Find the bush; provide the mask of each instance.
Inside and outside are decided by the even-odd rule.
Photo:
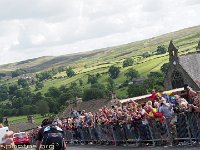
[[[146,58],[151,56],[150,52],[148,50],[146,53],[145,51],[142,55],[143,58]]]
[[[108,71],[109,75],[112,79],[116,79],[118,76],[120,72],[120,71],[119,67],[117,67],[113,65],[111,66],[110,67]]]
[[[167,50],[164,45],[160,45],[162,46],[158,46],[157,49],[157,54],[164,54],[168,51]]]
[[[140,96],[146,94],[146,89],[144,85],[142,84],[132,84],[128,86],[128,90],[127,90],[129,97],[133,97]]]
[[[96,88],[88,88],[90,89],[86,89],[83,94],[83,100],[86,101],[95,99],[99,99],[104,97],[104,90],[103,90]]]
[[[132,69],[130,69],[125,73],[125,77],[126,76],[128,80],[132,80],[134,78],[138,78],[139,76],[139,72],[137,70],[130,68]]]
[[[123,62],[123,67],[126,67],[134,65],[133,64],[133,59],[131,58],[126,58]]]
[[[68,77],[72,77],[76,74],[75,73],[71,67],[69,67],[66,69],[66,73]]]

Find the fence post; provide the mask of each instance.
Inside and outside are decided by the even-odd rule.
[[[192,138],[189,126],[188,118],[186,114],[184,113],[185,118],[187,126],[188,134],[190,140],[190,144],[193,145],[192,142]]]
[[[148,128],[150,133],[151,139],[152,137],[153,146],[155,146],[155,140],[154,139],[152,130],[149,124],[149,120],[147,126],[148,124]]]

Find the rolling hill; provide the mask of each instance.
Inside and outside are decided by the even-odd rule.
[[[76,76],[69,78],[58,78],[67,75],[63,72],[56,74],[54,79],[48,80],[44,82],[44,86],[40,92],[45,93],[49,87],[53,86],[58,87],[64,84],[69,84],[72,82],[78,82],[79,79],[82,79],[84,83],[83,88],[88,87],[87,82],[87,74],[94,74],[99,73],[102,75],[98,82],[105,83],[107,80],[108,76],[107,72],[109,67],[114,64],[121,67],[121,71],[119,77],[114,81],[118,85],[122,84],[126,79],[124,75],[128,68],[133,68],[139,71],[139,72],[142,77],[146,77],[149,72],[154,71],[160,71],[160,67],[165,63],[168,62],[168,53],[159,55],[155,55],[157,46],[161,45],[168,46],[170,40],[173,40],[175,44],[179,50],[179,55],[184,55],[188,53],[192,53],[196,52],[196,48],[197,44],[200,39],[200,26],[196,26],[194,27],[188,28],[178,31],[162,35],[148,39],[134,42],[118,46],[110,47],[87,52],[60,56],[56,57],[52,56],[44,56],[39,58],[31,59],[15,63],[3,65],[0,66],[0,72],[8,73],[15,70],[20,68],[25,70],[29,73],[35,74],[35,73],[54,68],[61,66],[71,66],[74,70],[76,72]],[[122,65],[123,59],[130,57],[134,59],[134,65],[130,67],[122,68]],[[121,98],[127,97],[126,88],[122,88],[117,90],[117,95]],[[0,81],[0,84],[11,84],[17,81],[17,77],[9,80],[4,81]],[[147,51],[153,54],[151,56],[146,58],[142,57],[142,54]],[[31,86],[32,91],[34,91],[34,86],[35,85]]]

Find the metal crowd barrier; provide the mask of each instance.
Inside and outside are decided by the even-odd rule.
[[[97,125],[94,127],[79,127],[73,130],[71,129],[65,131],[66,139],[67,143],[72,144],[76,143],[85,144],[104,144],[117,145],[124,145],[133,144],[137,146],[142,145],[150,145],[155,146],[160,145],[158,146],[165,145],[179,145],[188,144],[186,145],[200,144],[200,113],[194,112],[186,112],[184,113],[176,114],[170,118],[162,118],[162,120],[154,118],[146,120],[146,124],[141,120],[136,120],[131,123],[127,124],[126,123],[120,124],[112,124],[106,125],[108,124]]]
[[[200,112],[184,112],[184,113],[174,114],[174,116],[170,118],[165,118],[165,117],[158,119],[155,118],[146,120],[135,120],[130,123],[115,124],[115,123],[111,124],[107,124],[97,125],[97,124],[93,127],[82,127],[80,126],[74,129],[69,129],[65,130],[65,139],[68,144],[90,144],[113,145],[127,145],[132,144],[136,146],[150,145],[154,146],[177,145],[195,145],[193,144],[200,145]],[[35,136],[32,135],[31,139],[31,143],[35,143]]]

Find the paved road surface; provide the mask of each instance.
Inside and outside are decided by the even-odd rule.
[[[127,147],[123,147],[107,146],[71,146],[67,147],[67,150],[114,150],[112,149],[121,150],[125,150],[129,149],[127,150],[131,149],[130,150],[132,149],[139,150],[137,149],[142,150],[164,150],[162,149],[169,150],[199,150],[200,148],[200,147],[190,147],[192,146],[184,147],[139,147],[141,148],[135,147],[130,147],[132,146]],[[23,148],[19,149],[16,150],[35,150],[33,149],[28,149]]]

